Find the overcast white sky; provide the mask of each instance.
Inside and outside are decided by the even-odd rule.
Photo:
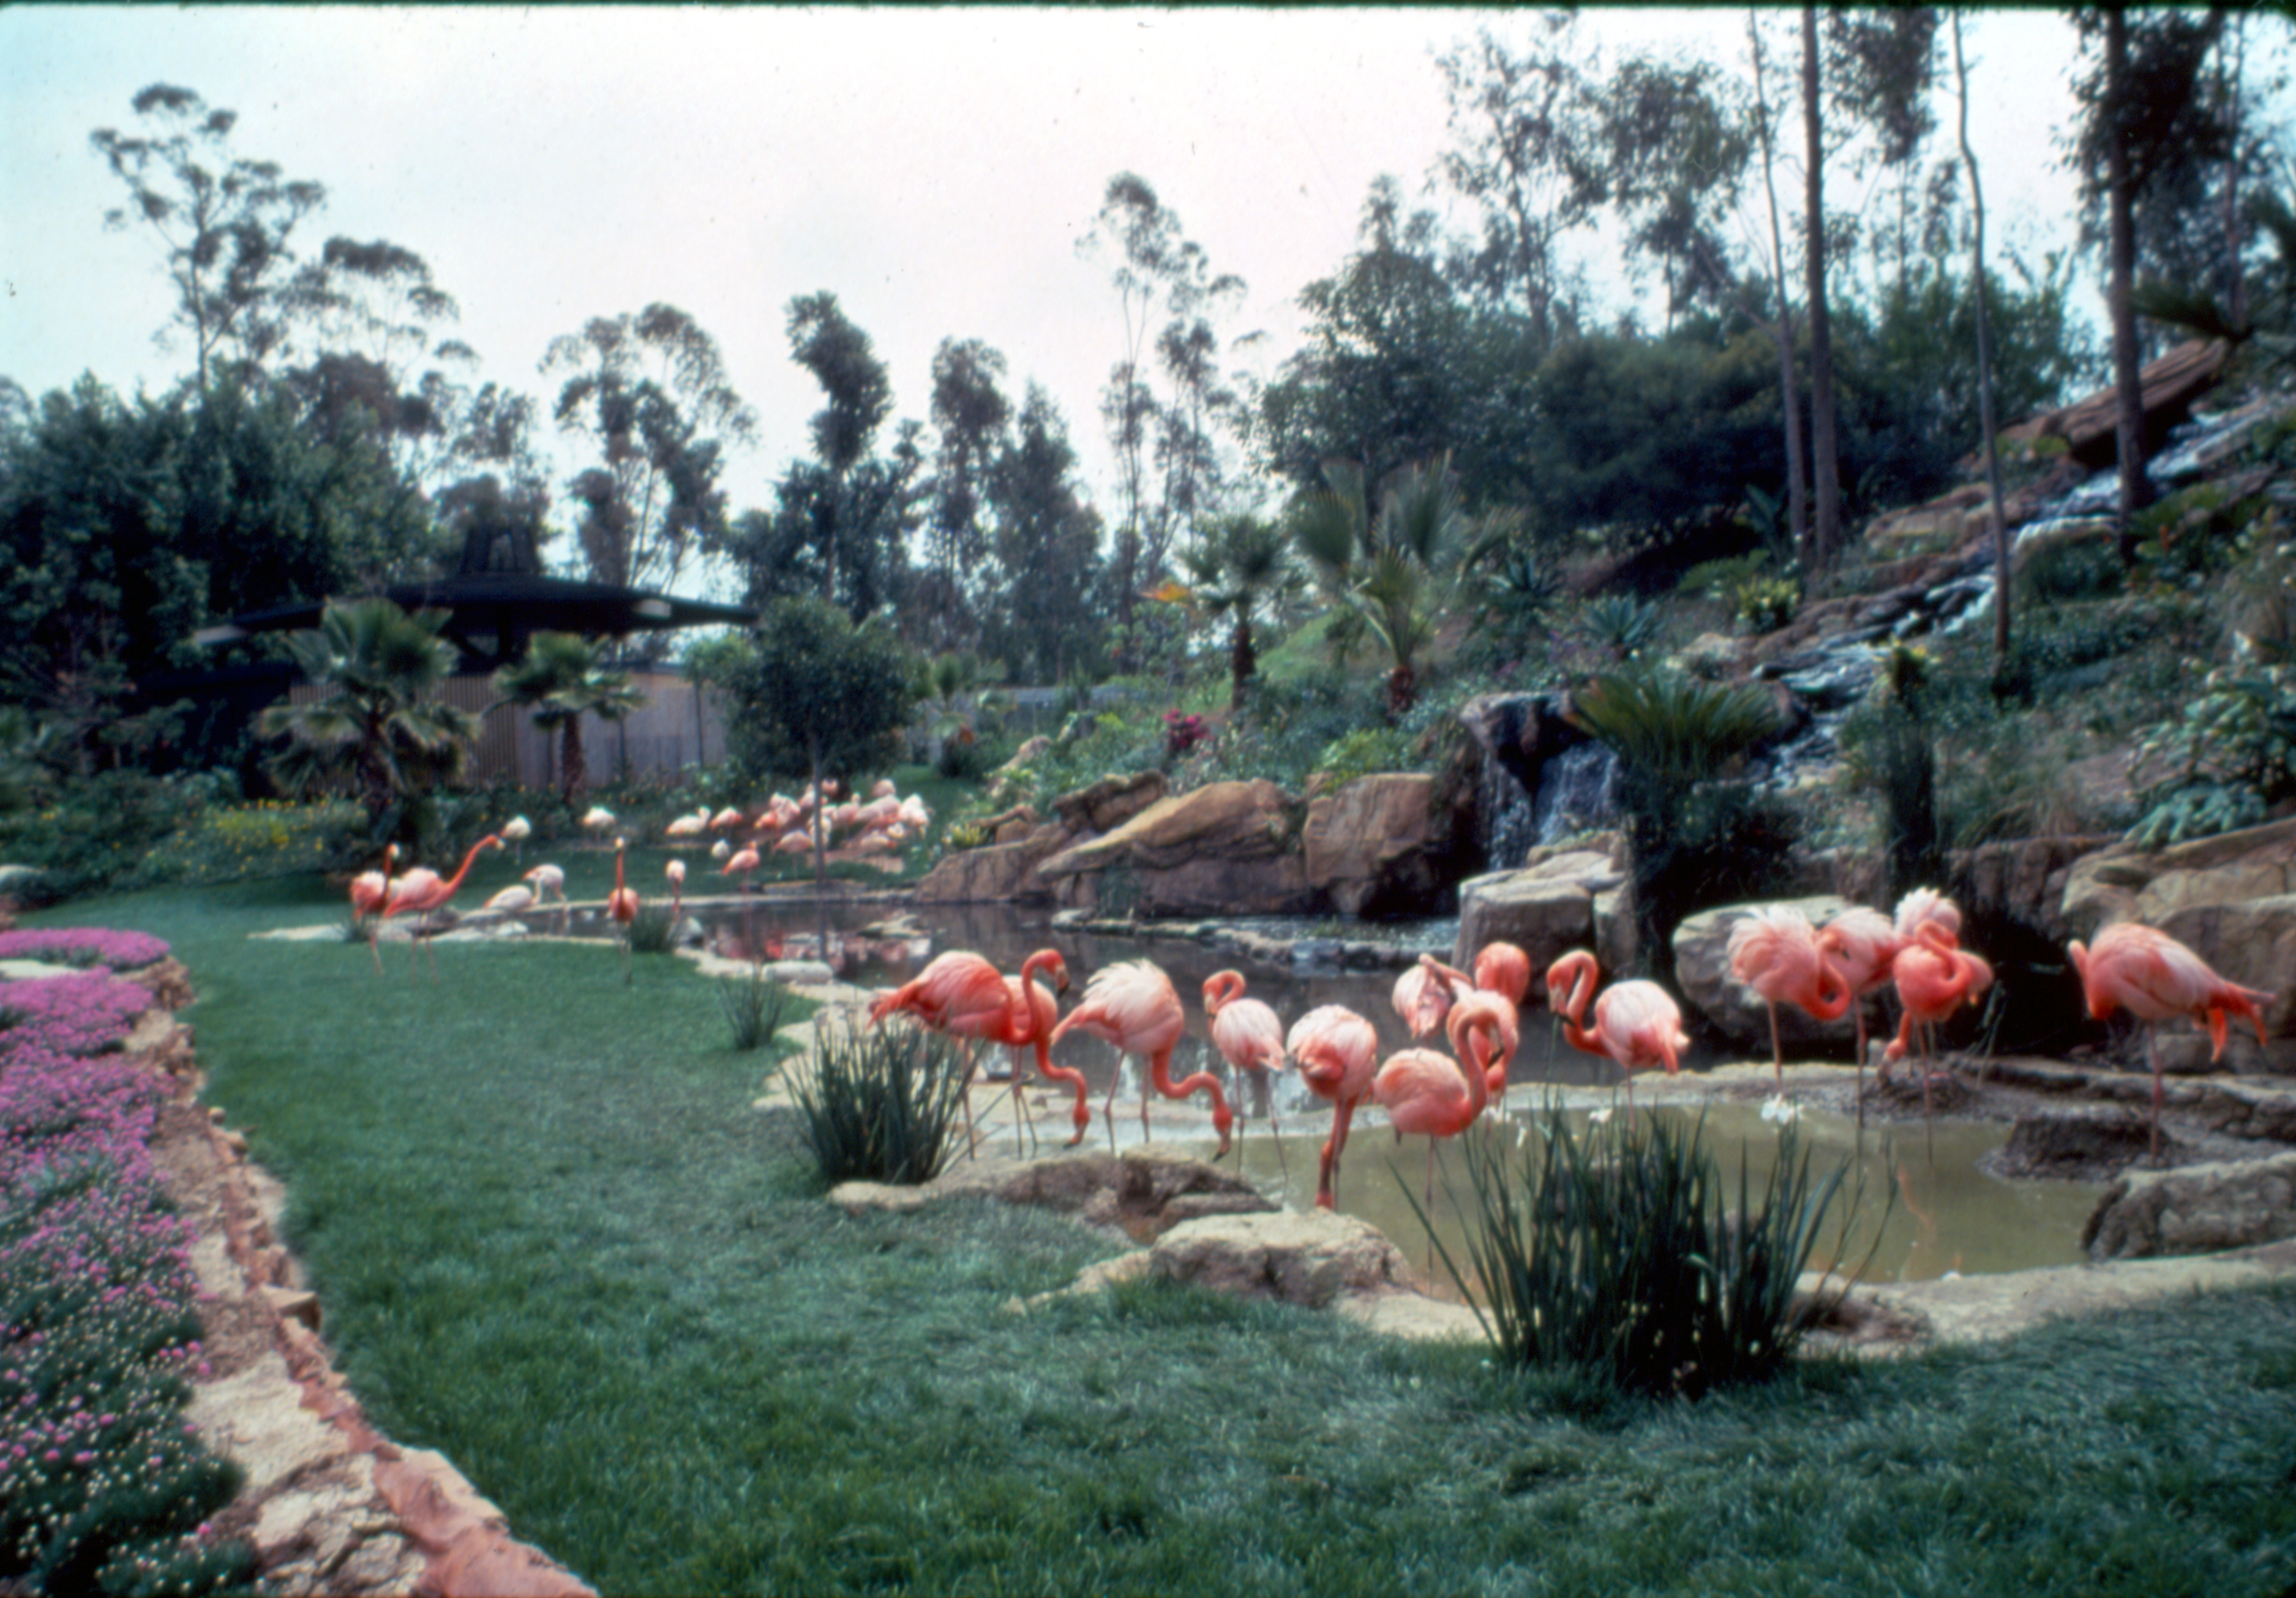
[[[330,202],[297,236],[306,250],[335,234],[396,242],[425,257],[491,376],[546,400],[554,384],[536,370],[549,341],[594,317],[670,301],[711,332],[761,426],[762,447],[728,477],[735,506],[765,504],[782,464],[804,453],[819,389],[788,357],[783,310],[793,295],[831,290],[888,363],[899,417],[926,414],[931,354],[943,337],[980,338],[1004,353],[1014,401],[1033,379],[1054,394],[1104,504],[1111,474],[1096,418],[1096,394],[1120,350],[1122,324],[1103,267],[1077,256],[1111,174],[1138,171],[1222,270],[1246,279],[1250,298],[1228,331],[1266,330],[1265,372],[1296,344],[1296,293],[1341,261],[1371,179],[1394,173],[1414,195],[1448,135],[1435,55],[1487,23],[1506,40],[1527,37],[1530,15],[1450,9],[1227,10],[72,6],[0,9],[0,371],[37,396],[90,372],[124,392],[163,389],[189,367],[189,353],[152,345],[171,307],[153,239],[101,225],[123,192],[87,143],[93,128],[136,129],[129,98],[155,81],[183,86],[240,113],[235,150],[326,185]],[[1973,22],[1975,132],[1997,242],[2033,250],[2063,241],[2072,204],[2049,138],[2068,111],[2070,26],[2054,12],[1981,13]],[[1735,63],[1743,49],[1743,11],[1594,11],[1581,25],[1620,51],[1652,45]]]

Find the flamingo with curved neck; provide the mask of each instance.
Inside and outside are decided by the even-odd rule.
[[[1058,1022],[1056,994],[1067,991],[1070,980],[1064,961],[1057,950],[1044,947],[1027,957],[1018,975],[1003,979],[1012,1000],[1002,1041],[1014,1052],[1013,1090],[1017,1119],[1026,1119],[1028,1113],[1021,1093],[1021,1049],[1032,1046],[1040,1078],[1069,1085],[1074,1094],[1070,1115],[1075,1132],[1065,1146],[1074,1147],[1085,1139],[1090,1122],[1086,1078],[1081,1070],[1052,1062],[1048,1041]],[[1039,971],[1051,973],[1054,991],[1049,992],[1037,979]],[[1029,1125],[1029,1137],[1035,1136],[1032,1120]]]
[[[1184,1099],[1199,1091],[1209,1093],[1219,1145],[1215,1160],[1229,1151],[1234,1115],[1218,1079],[1209,1072],[1196,1072],[1175,1085],[1170,1077],[1170,1055],[1185,1029],[1185,1013],[1167,974],[1149,960],[1119,963],[1095,971],[1088,980],[1083,1004],[1059,1022],[1049,1041],[1055,1045],[1070,1030],[1080,1030],[1115,1045],[1122,1053],[1144,1054],[1150,1062],[1149,1084],[1165,1099]],[[1144,1142],[1148,1135],[1148,1102],[1145,1086],[1141,1099]],[[1112,1145],[1114,1084],[1105,1107]]]
[[[1231,969],[1216,972],[1202,984],[1202,1000],[1213,1042],[1234,1070],[1269,1077],[1285,1068],[1286,1061],[1282,1024],[1275,1011],[1262,1000],[1243,997],[1246,980],[1240,971]],[[1275,1115],[1272,1081],[1267,1096],[1268,1119],[1288,1188],[1288,1172]]]
[[[1678,1072],[1680,1052],[1689,1046],[1677,1005],[1656,983],[1639,979],[1615,983],[1595,998],[1600,967],[1594,954],[1582,949],[1568,952],[1551,965],[1546,978],[1550,1001],[1563,1021],[1564,1038],[1576,1049],[1613,1060],[1625,1074],[1629,1119],[1632,1114],[1632,1072],[1662,1066],[1670,1076]],[[1594,1002],[1595,1023],[1590,1030],[1582,1021],[1590,999]]]
[[[1344,1006],[1329,1004],[1311,1011],[1294,1023],[1286,1038],[1287,1053],[1299,1062],[1300,1078],[1310,1091],[1333,1104],[1332,1129],[1321,1150],[1316,1208],[1335,1209],[1335,1180],[1356,1108],[1370,1094],[1377,1066],[1378,1034],[1369,1020]]]
[[[385,921],[400,912],[411,912],[422,918],[446,906],[459,889],[480,851],[491,848],[499,850],[504,846],[499,835],[487,834],[472,845],[452,878],[443,879],[432,869],[419,867],[408,872],[391,884],[379,920]],[[437,973],[434,950],[430,955],[435,977]],[[410,973],[414,957],[410,954]]]

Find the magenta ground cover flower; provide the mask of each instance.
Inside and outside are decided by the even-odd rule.
[[[100,970],[67,976],[17,981],[0,981],[0,1068],[13,1049],[43,1050],[74,1055],[94,1055],[115,1047],[124,1039],[135,1017],[152,1006],[150,990]]]
[[[105,929],[49,929],[0,931],[0,959],[39,960],[65,964],[104,966],[115,971],[135,970],[168,956],[169,947],[164,940],[144,932]]]

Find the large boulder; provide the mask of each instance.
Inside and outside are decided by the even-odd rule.
[[[2210,1253],[2296,1237],[2296,1151],[2259,1160],[2193,1166],[2161,1171],[2130,1171],[2107,1191],[2084,1227],[2082,1244],[2095,1262],[2136,1258]]]
[[[1265,1299],[1316,1308],[1327,1307],[1358,1294],[1416,1291],[1415,1279],[1401,1252],[1382,1233],[1357,1217],[1324,1210],[1282,1211],[1217,1215],[1186,1221],[1163,1233],[1149,1252],[1148,1273],[1240,1297]]]
[[[1750,986],[1731,976],[1726,946],[1733,927],[1751,914],[1756,906],[1742,904],[1709,909],[1685,919],[1674,930],[1672,947],[1677,989],[1715,1030],[1738,1046],[1767,1046],[1771,1038],[1770,1008]],[[1795,1005],[1787,1003],[1777,1007],[1778,1036],[1786,1046],[1804,1046],[1822,1042],[1849,1042],[1849,1020],[1823,1024]],[[1775,901],[1800,910],[1817,927],[1849,906],[1848,901],[1833,894]]]
[[[1318,906],[1295,842],[1299,822],[1293,804],[1271,781],[1218,783],[1155,800],[1110,832],[1062,849],[1037,868],[1063,906],[1156,916],[1307,913]]]
[[[2296,1073],[2296,816],[2155,851],[2119,844],[2073,862],[2063,889],[2062,920],[2068,937],[2087,940],[2103,926],[2124,920],[2141,921],[2186,945],[2226,980],[2276,995],[2263,1011],[2268,1043],[2259,1049],[2252,1030],[2233,1029],[2219,1069]],[[2163,1069],[2182,1072],[2209,1069],[2210,1044],[2204,1031],[2168,1022],[2160,1028],[2159,1042]]]
[[[1166,796],[1169,786],[1161,771],[1151,770],[1106,776],[1093,784],[1054,799],[1054,807],[1060,823],[1071,834],[1102,833],[1113,830]]]
[[[1460,928],[1453,952],[1453,964],[1467,970],[1476,952],[1492,941],[1507,941],[1521,947],[1529,957],[1536,979],[1557,956],[1574,947],[1595,947],[1597,936],[1596,898],[1614,892],[1625,880],[1607,852],[1591,849],[1559,849],[1533,855],[1534,863],[1518,871],[1488,873],[1463,882],[1460,890]]]
[[[1056,824],[1039,825],[1019,841],[996,843],[947,853],[918,881],[914,893],[918,902],[939,904],[994,902],[1050,903],[1054,887],[1038,874],[1038,867],[1064,846],[1071,835]]]
[[[1423,905],[1441,890],[1437,861],[1445,843],[1445,820],[1434,806],[1436,778],[1426,774],[1378,774],[1359,778],[1309,800],[1302,838],[1304,881],[1340,913],[1350,915],[1377,914]]]

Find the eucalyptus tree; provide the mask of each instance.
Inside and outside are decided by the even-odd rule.
[[[929,644],[939,651],[965,647],[977,641],[978,620],[974,611],[979,594],[994,586],[994,574],[987,569],[991,549],[982,521],[988,471],[1013,415],[1012,405],[998,386],[1006,368],[1004,356],[980,341],[945,339],[936,351],[932,367],[931,421],[937,436],[931,506],[926,537],[927,593],[921,598],[933,631]]]
[[[406,801],[463,773],[479,718],[435,697],[436,691],[453,670],[456,651],[440,634],[448,612],[429,609],[410,614],[386,599],[371,599],[325,607],[318,629],[295,635],[290,643],[296,660],[320,695],[309,704],[282,703],[263,710],[255,725],[259,737],[287,741],[267,763],[273,777],[291,794],[300,795],[330,779],[347,778],[365,809],[375,838],[396,830]]]
[[[1976,308],[1976,344],[1983,456],[1996,565],[1994,645],[1997,662],[2006,661],[2012,634],[2012,571],[2006,528],[2004,486],[1999,464],[1990,324],[1987,298],[1984,235],[1985,214],[1980,174],[1968,135],[1969,76],[1964,48],[1962,18],[1956,10],[1952,18],[1952,42],[1958,109],[1956,135],[1970,183],[1972,215],[1972,283]]]
[[[2141,235],[2166,232],[2180,190],[2174,179],[2192,164],[2223,153],[2224,130],[2200,94],[2203,68],[2224,27],[2224,10],[2148,12],[2134,18],[2119,4],[2074,13],[2089,65],[2073,88],[2081,111],[2070,152],[2081,178],[2087,230],[2093,239],[2099,231],[2096,212],[2103,209],[2117,415],[2121,558],[2134,559],[2135,534],[2130,520],[2153,496],[2145,472],[2140,347],[2134,299]]]
[[[715,547],[726,528],[726,495],[720,482],[727,447],[755,438],[755,417],[729,383],[716,340],[682,309],[658,301],[637,313],[591,319],[579,332],[554,339],[541,365],[545,373],[565,373],[552,411],[561,433],[588,444],[599,463],[579,471],[569,486],[584,513],[576,529],[585,567],[594,579],[619,586],[666,587],[675,583],[690,557]]]
[[[1141,176],[1125,171],[1110,178],[1093,227],[1078,243],[1083,254],[1111,256],[1111,280],[1118,291],[1123,327],[1122,353],[1102,394],[1102,417],[1119,462],[1125,511],[1110,562],[1120,634],[1130,637],[1136,594],[1163,570],[1177,537],[1218,507],[1226,468],[1219,432],[1240,422],[1239,400],[1221,375],[1222,340],[1214,320],[1239,301],[1246,285],[1234,274],[1214,274],[1203,247],[1185,236],[1177,215]],[[1167,393],[1160,398],[1156,381],[1160,374]]]
[[[836,598],[840,569],[840,502],[848,473],[868,456],[876,431],[891,410],[890,382],[867,334],[846,316],[832,292],[822,291],[792,299],[787,308],[786,327],[793,360],[808,369],[823,389],[827,403],[809,421],[816,455],[826,476],[826,489],[816,511],[816,535],[820,563],[820,597]]]
[[[1602,110],[1589,83],[1599,60],[1593,45],[1580,45],[1575,11],[1548,11],[1531,18],[1529,41],[1513,52],[1484,28],[1471,45],[1457,46],[1439,59],[1454,144],[1439,159],[1436,170],[1453,191],[1477,207],[1481,235],[1453,261],[1453,280],[1483,304],[1521,316],[1538,352],[1578,324],[1578,299],[1562,244],[1570,233],[1590,225],[1606,193],[1608,172],[1602,148]]]
[[[527,653],[520,661],[497,670],[492,681],[500,703],[519,706],[545,733],[557,732],[561,741],[560,782],[562,799],[570,808],[578,808],[587,790],[587,760],[581,722],[586,715],[617,723],[646,704],[646,695],[631,682],[627,673],[606,666],[600,644],[571,634],[541,631],[531,637]]]
[[[1021,679],[1049,684],[1063,682],[1097,653],[1109,616],[1095,601],[1102,573],[1101,519],[1086,502],[1076,481],[1077,457],[1058,406],[1040,385],[1031,382],[1006,440],[990,464],[987,480],[992,557],[987,567],[993,589],[983,597],[984,649],[1007,662]]]
[[[193,89],[155,83],[136,93],[130,103],[145,131],[131,135],[103,127],[91,133],[91,144],[128,191],[127,203],[105,213],[107,227],[144,226],[157,239],[176,299],[168,324],[192,335],[198,390],[205,395],[227,369],[261,368],[287,336],[287,307],[283,302],[293,266],[292,234],[304,219],[325,203],[325,189],[315,181],[288,178],[276,163],[240,155],[231,146],[238,113],[211,106]]]

